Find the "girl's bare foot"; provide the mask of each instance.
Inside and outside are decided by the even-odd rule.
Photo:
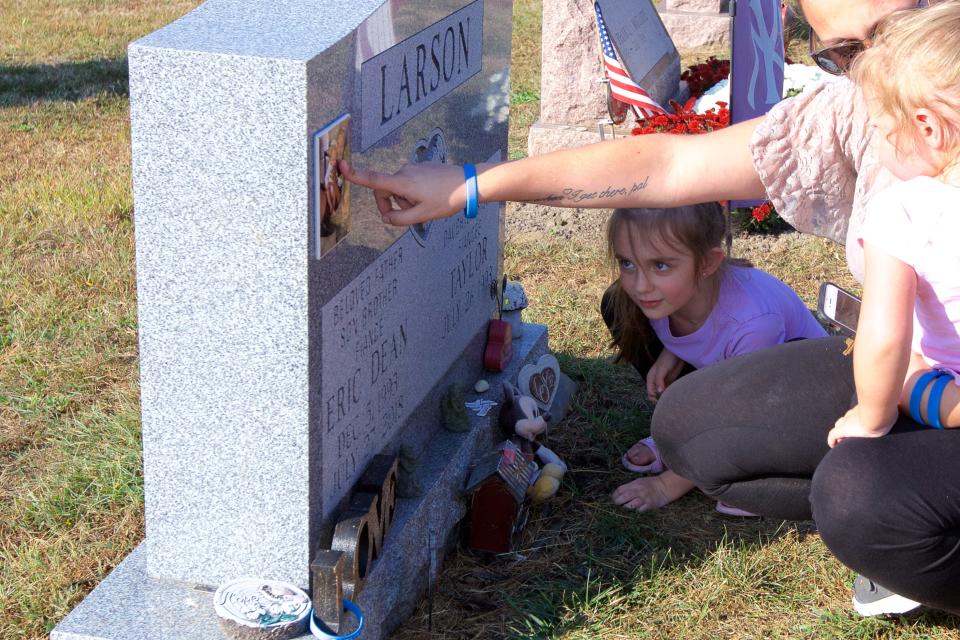
[[[654,510],[672,502],[684,495],[694,488],[695,484],[667,469],[661,475],[640,478],[619,486],[612,494],[613,502],[628,509],[644,512]]]

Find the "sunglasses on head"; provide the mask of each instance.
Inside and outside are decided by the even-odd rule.
[[[873,32],[864,40],[847,40],[828,46],[817,48],[817,40],[815,34],[811,29],[809,43],[809,55],[821,70],[831,74],[839,76],[847,73],[855,58],[872,44]],[[929,0],[918,0],[915,9],[925,8]]]

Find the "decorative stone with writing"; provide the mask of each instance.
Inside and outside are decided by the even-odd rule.
[[[233,640],[283,640],[300,635],[306,630],[311,604],[307,594],[295,586],[280,582],[251,578],[245,578],[231,581],[220,586],[214,595],[214,605],[224,634]]]
[[[551,354],[547,354],[540,357],[537,362],[525,365],[519,372],[517,385],[523,395],[532,396],[543,411],[547,411],[550,407],[557,390],[560,378],[560,368],[556,357]]]

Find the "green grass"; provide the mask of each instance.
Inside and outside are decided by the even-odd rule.
[[[125,48],[129,42],[194,7],[196,0],[157,3],[137,0],[0,0],[0,639],[40,639],[143,538],[132,213]],[[717,518],[708,499],[695,494],[653,514],[637,515],[614,507],[607,495],[630,476],[617,463],[624,448],[648,432],[651,407],[640,392],[640,378],[628,368],[610,365],[606,331],[595,310],[611,274],[601,247],[531,241],[505,247],[505,271],[522,279],[532,302],[527,319],[547,323],[563,369],[581,385],[570,418],[551,432],[550,443],[572,467],[557,498],[533,512],[515,555],[491,560],[463,552],[448,558],[436,598],[431,632],[425,604],[397,633],[401,638],[826,638],[957,638],[956,619],[931,613],[911,621],[861,620],[848,610],[850,573],[833,559],[807,524]],[[540,4],[532,0],[514,3],[514,60],[511,79],[510,157],[524,156],[527,129],[539,112]],[[849,286],[839,246],[784,238],[766,246],[736,245],[756,262],[794,285],[810,303],[821,279],[833,279]]]
[[[508,158],[515,159],[525,157],[527,153],[527,131],[539,116],[540,74],[540,65],[541,53],[540,46],[541,16],[540,3],[536,0],[515,0],[513,8],[514,12],[511,71],[510,104],[511,109],[508,146]]]
[[[0,1],[0,378],[0,638],[43,638],[80,598],[95,586],[142,538],[142,493],[136,353],[136,329],[125,50],[129,41],[176,18],[195,2]]]

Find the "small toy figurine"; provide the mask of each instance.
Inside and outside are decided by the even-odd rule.
[[[542,412],[533,397],[523,395],[513,384],[504,383],[504,396],[498,416],[499,428],[508,439],[473,465],[465,491],[470,497],[470,525],[467,545],[472,549],[500,553],[510,552],[516,535],[525,524],[527,514],[526,497],[535,504],[544,501],[556,494],[567,467],[554,452],[534,441],[536,436],[546,431],[549,416]]]
[[[505,553],[511,550],[517,534],[522,530],[527,518],[528,510],[525,504],[525,496],[533,476],[537,471],[537,465],[524,456],[517,445],[508,440],[503,442],[492,452],[479,459],[473,466],[464,492],[470,496],[470,527],[466,545],[472,549],[496,553]]]
[[[422,484],[417,476],[417,469],[419,465],[416,453],[412,447],[404,445],[400,447],[399,453],[398,470],[398,476],[396,488],[396,495],[402,498],[412,498],[419,497],[423,492],[423,488]]]
[[[533,397],[523,394],[519,388],[507,382],[503,382],[504,398],[499,412],[498,423],[504,436],[510,438],[516,435],[527,441],[533,441],[535,437],[546,431],[550,415],[543,412]]]
[[[443,428],[452,432],[465,432],[470,430],[469,416],[464,405],[464,396],[462,388],[457,384],[453,383],[447,390],[443,396],[441,402],[441,413],[443,420]]]
[[[523,332],[522,314],[522,310],[528,306],[528,301],[524,290],[520,282],[516,281],[507,281],[503,291],[502,318],[511,324],[512,332],[512,339],[515,340],[521,337]]]
[[[520,389],[509,383],[504,383],[504,397],[501,407],[498,421],[501,431],[506,437],[519,441],[520,450],[530,459],[539,462],[543,467],[533,476],[528,493],[535,502],[540,502],[554,496],[567,469],[565,463],[550,449],[534,441],[535,437],[546,431],[550,415],[542,411],[534,398],[523,394]]]

